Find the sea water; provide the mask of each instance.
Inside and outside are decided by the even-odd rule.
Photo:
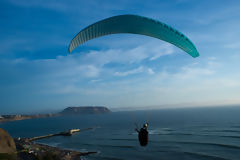
[[[162,160],[236,160],[240,160],[240,107],[233,107],[198,108],[178,109],[165,109],[157,110],[135,111],[115,112],[108,114],[71,116],[46,118],[40,119],[34,119],[10,122],[0,124],[0,127],[8,131],[14,137],[31,137],[44,135],[52,133],[56,133],[70,129],[78,128],[82,129],[92,127],[95,129],[80,132],[68,137],[62,136],[39,140],[37,142],[66,149],[71,149],[85,152],[88,151],[96,151],[99,153],[83,157],[87,160],[138,160],[142,159],[149,160],[153,159]],[[137,134],[134,130],[136,127],[135,122],[140,128],[146,120],[149,124],[149,142],[146,148],[139,145]]]

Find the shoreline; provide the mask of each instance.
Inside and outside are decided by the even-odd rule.
[[[28,119],[46,118],[62,116],[77,115],[94,114],[101,114],[108,113],[112,112],[106,107],[102,106],[82,106],[78,107],[68,107],[63,110],[62,111],[57,113],[39,114],[29,114],[31,115],[25,114],[14,114],[4,115],[0,115],[0,123],[8,122],[12,121],[16,121]]]
[[[34,142],[30,141],[27,139],[16,139],[15,137],[14,141],[16,145],[17,153],[17,158],[18,156],[20,160],[31,159],[37,159],[42,158],[51,157],[55,159],[70,160],[77,160],[81,159],[81,156],[85,156],[91,154],[95,154],[99,152],[94,151],[86,152],[82,152],[74,150],[67,149],[63,149],[56,147],[51,146],[44,144]]]
[[[37,114],[35,115],[2,115],[0,119],[0,123],[10,122],[13,121],[17,121],[29,119],[34,119],[43,118],[47,118],[61,116],[58,114]]]

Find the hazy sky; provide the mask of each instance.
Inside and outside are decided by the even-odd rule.
[[[52,111],[61,109],[67,106],[94,105],[105,105],[112,109],[121,107],[130,108],[148,106],[162,107],[167,106],[236,104],[240,103],[240,20],[240,2],[232,0],[170,0],[123,0],[119,1],[107,0],[17,0],[0,0],[0,114],[23,112]],[[193,58],[178,48],[160,40],[144,36],[127,34],[110,35],[92,40],[79,47],[70,55],[66,52],[71,39],[82,29],[98,20],[120,14],[135,14],[152,18],[168,24],[188,36],[196,46],[200,54],[198,58]]]

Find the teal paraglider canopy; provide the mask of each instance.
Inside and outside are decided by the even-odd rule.
[[[190,55],[194,58],[200,56],[196,48],[192,42],[183,34],[175,29],[166,24],[159,21],[155,20],[149,18],[136,15],[121,15],[117,16],[114,16],[100,21],[88,26],[79,32],[72,40],[69,46],[69,54],[77,47],[87,41],[92,39],[106,35],[122,33],[127,33],[144,35],[156,38],[170,43],[178,47]]]

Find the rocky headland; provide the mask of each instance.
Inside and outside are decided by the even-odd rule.
[[[79,107],[69,107],[65,109],[61,112],[58,114],[63,115],[73,115],[88,114],[101,114],[108,113],[112,112],[106,107],[102,106],[81,106]]]
[[[61,111],[62,112],[51,114],[43,114],[25,115],[0,115],[0,123],[3,122],[12,121],[28,119],[41,118],[46,118],[59,116],[72,115],[92,114],[101,114],[108,113],[112,112],[106,107],[102,106],[81,106],[77,107],[68,107]]]

